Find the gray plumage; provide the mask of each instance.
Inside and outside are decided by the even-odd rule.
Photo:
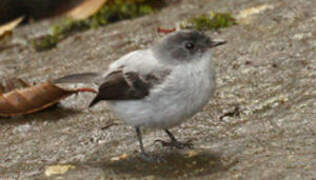
[[[170,144],[179,148],[181,144],[167,129],[178,125],[198,112],[207,103],[214,92],[216,87],[214,66],[211,59],[211,48],[224,44],[226,41],[215,41],[211,39],[203,33],[192,31],[180,31],[172,33],[148,49],[134,51],[125,55],[111,64],[104,73],[87,73],[71,75],[53,81],[57,83],[70,82],[100,82],[99,91],[97,95],[90,104],[90,107],[101,101],[106,101],[108,105],[120,119],[135,127],[140,143],[142,153],[145,154],[142,142],[141,134],[139,128],[144,127],[159,128],[164,129],[171,139]]]

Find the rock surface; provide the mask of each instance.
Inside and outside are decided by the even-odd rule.
[[[112,179],[132,178],[157,179],[181,177],[185,178],[224,179],[316,179],[316,10],[316,1],[312,0],[259,0],[255,1],[247,0],[234,1],[228,0],[185,0],[180,3],[165,8],[156,14],[122,22],[77,34],[62,42],[53,50],[37,53],[28,45],[22,44],[30,37],[47,32],[51,23],[57,23],[58,19],[45,20],[37,23],[26,25],[15,30],[14,40],[22,45],[0,51],[0,78],[18,77],[33,81],[43,81],[72,73],[88,71],[101,71],[112,61],[132,50],[148,47],[157,37],[155,31],[157,27],[174,27],[176,23],[194,15],[210,11],[229,11],[239,19],[240,24],[216,33],[208,33],[214,37],[227,40],[228,44],[214,50],[214,60],[217,65],[218,74],[217,78],[218,88],[215,96],[202,111],[182,125],[171,130],[179,139],[186,140],[193,139],[195,150],[172,150],[153,143],[155,139],[167,138],[162,131],[144,130],[144,143],[147,150],[164,158],[167,162],[155,163],[146,163],[137,157],[138,146],[134,129],[121,123],[106,107],[104,103],[90,109],[86,108],[93,96],[89,94],[82,94],[66,99],[56,108],[31,115],[9,119],[0,118],[0,179]],[[115,121],[120,124],[109,128],[102,128]]]

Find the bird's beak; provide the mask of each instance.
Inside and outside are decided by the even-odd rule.
[[[225,44],[226,44],[227,41],[223,40],[211,40],[209,44],[210,49],[211,48]]]

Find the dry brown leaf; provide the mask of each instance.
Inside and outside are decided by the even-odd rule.
[[[66,13],[67,16],[75,20],[82,20],[87,18],[93,15],[105,4],[107,0],[85,0],[85,1],[69,11],[69,12]]]
[[[8,23],[4,24],[0,26],[0,39],[4,38],[8,33],[9,35],[11,31],[12,32],[13,29],[20,23],[21,23],[24,17],[20,17]]]
[[[20,89],[14,89],[8,92],[3,94],[0,91],[0,117],[11,117],[15,116],[28,114],[36,112],[47,108],[54,105],[63,99],[75,93],[82,92],[91,92],[96,93],[95,89],[86,88],[72,89],[70,90],[61,88],[55,85],[50,82],[46,82],[38,84],[33,86],[27,85],[29,83],[21,82],[28,87]],[[2,92],[4,88],[2,86],[1,90]],[[6,89],[14,88],[15,87],[10,87]]]

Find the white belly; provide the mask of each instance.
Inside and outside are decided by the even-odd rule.
[[[108,103],[116,115],[121,119],[133,126],[138,127],[163,128],[169,128],[179,124],[192,116],[202,109],[202,108],[209,100],[215,89],[215,72],[209,70],[212,68],[208,62],[202,62],[199,64],[187,64],[188,67],[179,66],[170,74],[165,82],[157,86],[152,90],[150,91],[150,95],[141,100],[119,101],[108,101]]]

